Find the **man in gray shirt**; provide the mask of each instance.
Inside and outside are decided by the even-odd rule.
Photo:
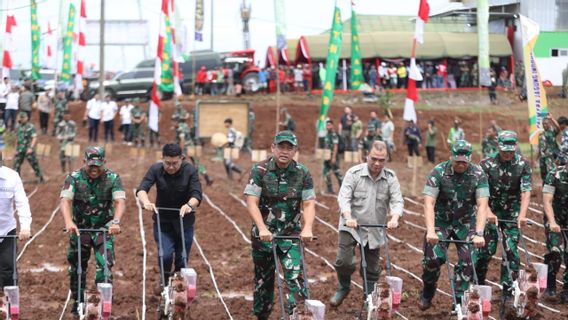
[[[31,91],[29,85],[25,84],[23,87],[24,89],[19,98],[19,110],[22,111],[26,112],[28,114],[28,118],[31,123],[31,119],[33,104],[35,101],[35,97],[33,93]]]
[[[351,277],[356,268],[355,257],[355,247],[359,242],[364,248],[368,266],[367,273],[367,288],[372,288],[374,284],[378,280],[380,271],[379,260],[379,247],[385,244],[385,233],[383,229],[361,227],[357,230],[359,224],[385,224],[387,220],[387,214],[390,208],[391,219],[387,224],[388,229],[398,227],[398,220],[402,216],[404,203],[398,180],[394,171],[384,167],[388,159],[387,146],[383,141],[375,141],[372,145],[366,162],[355,166],[348,170],[341,186],[338,197],[338,202],[341,214],[339,221],[339,235],[337,257],[334,264],[337,274],[339,283],[335,295],[331,298],[330,303],[333,307],[339,306],[349,293]]]

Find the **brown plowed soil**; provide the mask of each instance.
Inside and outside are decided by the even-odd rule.
[[[122,225],[124,230],[116,239],[116,264],[113,269],[114,279],[114,293],[113,310],[114,319],[140,319],[142,310],[142,269],[143,261],[138,212],[133,192],[149,165],[156,160],[155,150],[147,149],[145,158],[130,157],[130,147],[115,143],[111,154],[107,156],[108,166],[121,175],[127,192],[127,209]],[[210,263],[222,295],[230,313],[234,319],[252,319],[253,269],[249,245],[233,224],[204,200],[197,212],[196,237]],[[53,220],[46,228],[28,247],[19,262],[22,314],[22,319],[59,319],[69,288],[66,255],[68,237],[63,231],[63,219],[57,211]],[[439,131],[445,135],[456,116],[463,120],[467,138],[475,142],[479,141],[480,115],[484,129],[490,120],[495,119],[503,128],[518,130],[521,140],[526,140],[526,105],[515,102],[512,95],[500,94],[500,106],[489,106],[486,92],[443,93],[425,93],[418,112],[419,124],[424,129],[426,120],[433,117],[437,119]],[[433,308],[423,314],[417,307],[421,282],[396,268],[402,268],[420,277],[422,254],[407,245],[422,249],[423,231],[402,222],[400,227],[391,234],[405,243],[390,242],[390,258],[395,266],[391,274],[403,278],[406,297],[400,307],[400,313],[409,319],[448,319],[452,298],[440,294],[436,295]],[[313,233],[320,238],[307,246],[321,258],[306,253],[312,298],[327,302],[333,293],[336,285],[335,272],[323,259],[333,264],[336,252],[337,232],[317,221]],[[245,207],[231,193],[242,199],[242,191],[247,179],[240,182],[227,180],[222,163],[212,161],[215,152],[207,146],[202,160],[215,180],[213,187],[204,187],[205,194],[210,197],[211,202],[232,219],[248,238],[251,223]],[[314,177],[318,194],[321,189],[321,163],[312,157],[315,132],[315,123],[319,110],[319,98],[295,95],[282,97],[282,107],[287,107],[297,123],[302,162],[308,165]],[[52,144],[52,155],[39,160],[49,180],[46,184],[39,185],[37,193],[30,199],[33,216],[33,232],[38,232],[48,221],[59,202],[59,193],[63,180],[56,152],[57,142],[52,137],[40,136],[40,142]],[[208,268],[194,244],[189,263],[198,272],[198,296],[191,308],[191,319],[225,319],[229,318],[214,288]],[[257,118],[253,144],[255,148],[268,148],[271,142],[276,115],[274,96],[259,96],[252,99]],[[158,282],[157,252],[152,233],[151,215],[145,211],[143,215],[148,252],[146,277],[146,317],[154,320],[158,300],[152,290]],[[327,319],[353,319],[358,316],[362,305],[362,290],[352,287],[351,293],[342,306],[336,310],[327,308]],[[420,197],[412,197],[412,170],[406,168],[405,149],[398,140],[399,149],[389,166],[395,170],[403,187],[404,194],[420,202]],[[318,200],[323,206],[317,206],[317,216],[335,227],[338,220],[337,205],[335,197],[318,195]],[[170,101],[163,104],[162,143],[174,140],[169,121],[173,106]],[[419,225],[424,225],[421,205],[406,201],[405,208],[420,215],[407,214],[404,220]],[[329,116],[337,122],[345,103],[351,103],[351,97],[338,95],[337,104],[330,108]],[[547,319],[567,319],[568,306],[550,305],[562,313],[540,310]],[[353,108],[365,123],[372,108],[380,112],[378,106],[355,103]],[[532,225],[524,231],[531,238],[544,241],[543,229]],[[71,105],[74,119],[80,124],[84,109],[84,103],[75,103]],[[417,187],[418,193],[431,166],[427,165],[417,170]],[[527,241],[528,250],[542,257],[545,250],[544,246]],[[444,267],[439,282],[439,289],[449,293],[450,287]],[[566,110],[566,100],[554,100],[550,103],[557,114]],[[488,280],[498,281],[499,262],[493,260]],[[237,162],[247,171],[251,168],[250,155],[244,153]],[[448,157],[443,142],[444,138],[439,137],[438,156],[440,161]],[[402,128],[402,108],[394,108],[395,126]],[[22,174],[24,180],[34,180],[31,168],[25,163]],[[495,301],[492,316],[498,317],[499,288],[494,288]],[[80,128],[78,142],[86,146],[86,128]],[[542,223],[542,214],[530,211],[529,217]],[[91,260],[88,282],[92,286],[94,275],[94,266]],[[398,94],[394,99],[394,105],[402,106],[403,96]],[[276,299],[273,320],[278,317],[280,308]],[[355,273],[352,279],[361,285],[361,277]],[[28,193],[36,187],[33,183],[25,186]],[[186,100],[183,104],[191,108],[194,101]],[[455,262],[455,254],[452,248],[449,256]],[[71,319],[68,305],[65,319]],[[352,164],[342,164],[346,170]],[[535,173],[535,185],[539,185],[538,180]],[[35,113],[32,120],[37,121]]]

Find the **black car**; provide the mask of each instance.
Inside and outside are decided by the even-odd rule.
[[[105,89],[105,93],[111,96],[112,99],[119,100],[127,98],[150,98],[154,75],[154,70],[151,68],[138,68],[133,70],[118,74],[112,79],[104,82]],[[99,88],[99,81],[93,81],[89,83],[89,91],[91,98]]]

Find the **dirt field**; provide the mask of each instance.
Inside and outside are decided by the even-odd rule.
[[[211,269],[200,254],[195,242],[190,255],[190,265],[198,272],[198,297],[191,307],[191,319],[230,319],[252,319],[252,262],[248,243],[251,223],[242,201],[242,191],[246,182],[228,181],[221,162],[213,162],[214,151],[206,146],[202,160],[215,180],[214,186],[204,188],[205,199],[196,214],[195,236]],[[18,263],[21,289],[22,319],[58,319],[64,310],[65,319],[69,319],[70,306],[63,310],[69,288],[65,253],[69,237],[62,232],[63,220],[58,211],[59,193],[63,180],[56,152],[57,144],[53,137],[41,136],[39,141],[53,145],[51,156],[39,160],[49,180],[46,184],[39,185],[30,200],[34,220],[32,230],[37,236],[27,247]],[[155,150],[147,149],[145,158],[130,157],[130,148],[118,143],[107,157],[108,167],[121,174],[127,193],[127,210],[122,222],[123,232],[116,239],[116,264],[112,271],[114,275],[114,292],[113,311],[114,319],[140,319],[144,302],[148,319],[154,319],[158,300],[151,292],[158,281],[157,254],[156,245],[151,234],[152,226],[151,215],[146,212],[142,213],[147,252],[146,293],[143,302],[143,244],[140,231],[139,211],[133,193],[149,165],[156,160]],[[315,123],[319,110],[319,97],[285,96],[282,100],[282,107],[287,107],[297,123],[302,162],[308,165],[316,182],[318,194],[317,220],[313,233],[320,238],[308,246],[311,251],[306,253],[312,298],[327,302],[336,287],[335,273],[331,265],[336,257],[338,209],[335,197],[321,195],[321,163],[313,159]],[[412,196],[412,171],[406,168],[406,151],[398,140],[399,149],[389,166],[396,171],[403,188],[407,213],[399,229],[391,232],[390,255],[393,265],[392,274],[404,279],[405,298],[400,307],[400,314],[409,319],[448,319],[452,298],[439,292],[436,296],[433,308],[422,314],[417,307],[421,285],[420,281],[423,231],[420,227],[424,224],[420,197]],[[527,140],[525,104],[517,103],[512,95],[500,94],[500,105],[488,106],[487,92],[443,93],[424,94],[418,109],[419,126],[424,129],[427,118],[436,118],[440,132],[446,135],[455,116],[463,120],[467,138],[475,142],[479,142],[480,114],[483,128],[487,126],[489,119],[495,119],[503,128],[518,130],[521,140]],[[253,98],[253,108],[257,115],[253,144],[255,148],[269,148],[275,128],[276,109],[273,95]],[[327,319],[353,319],[359,314],[362,304],[362,290],[353,286],[351,293],[340,309],[327,309]],[[530,257],[531,261],[542,261],[544,235],[543,228],[532,226],[523,231],[532,240],[527,240],[527,248],[536,255]],[[171,102],[165,102],[162,124],[162,143],[173,140],[172,125],[168,123],[173,107]],[[567,319],[568,306],[545,304],[555,310],[540,309],[547,319]],[[329,113],[331,118],[338,120],[345,102],[350,102],[352,97],[339,95]],[[379,106],[354,103],[354,110],[365,123],[372,108],[378,111]],[[542,223],[541,207],[532,203],[528,217]],[[417,172],[417,189],[418,195],[430,166],[426,165]],[[449,282],[443,267],[438,288],[446,293],[450,292]],[[566,100],[552,100],[551,104],[556,116],[568,105]],[[84,104],[72,104],[73,117],[80,125]],[[493,260],[488,279],[497,283],[499,262]],[[439,136],[438,157],[440,161],[447,158],[447,150],[444,146],[443,138]],[[491,315],[497,318],[500,289],[494,287],[494,307]],[[244,153],[238,161],[246,171],[251,167],[250,156]],[[393,109],[396,128],[402,128],[401,107]],[[24,180],[31,180],[34,174],[26,163],[22,173]],[[78,141],[86,146],[86,128],[80,128]],[[225,308],[214,286],[210,272],[214,274]],[[402,106],[403,96],[398,94],[394,99],[394,106]],[[89,285],[93,284],[94,270],[92,263],[88,275]],[[31,193],[36,188],[36,184],[26,184],[26,190]],[[356,273],[352,279],[361,285],[361,277]],[[279,315],[279,308],[276,302],[273,319]],[[185,100],[184,105],[192,107],[193,101]],[[34,114],[32,118],[37,125],[38,116]],[[352,164],[343,164],[344,170]],[[451,257],[455,260],[452,248]]]

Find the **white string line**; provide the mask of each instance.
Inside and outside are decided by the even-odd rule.
[[[136,189],[133,189],[134,196],[136,203],[137,208],[138,206],[139,227],[142,245],[143,255],[143,262],[142,285],[142,310],[141,315],[142,313],[141,320],[145,320],[146,312],[146,285],[147,263],[147,245],[145,237],[145,233],[143,221],[143,209],[141,205],[140,201],[136,195]]]
[[[39,188],[40,187],[36,185],[36,186],[30,193],[27,197],[28,197],[28,200],[36,194]]]
[[[17,261],[19,261],[22,256],[27,248],[31,243],[33,241],[42,233],[45,231],[48,226],[53,220],[56,214],[59,211],[60,207],[60,203],[53,211],[49,219],[48,220],[41,229],[30,238],[25,244],[17,257]]]
[[[193,236],[193,241],[197,248],[201,256],[208,267],[211,278],[216,291],[219,298],[224,307],[225,310],[230,319],[232,320],[233,318],[222,296],[218,287],[216,279],[211,265],[205,255],[198,241],[196,236]]]
[[[69,289],[68,293],[67,298],[64,304],[62,313],[61,314],[59,318],[59,320],[62,320],[64,318],[66,309],[70,300],[72,292]]]

